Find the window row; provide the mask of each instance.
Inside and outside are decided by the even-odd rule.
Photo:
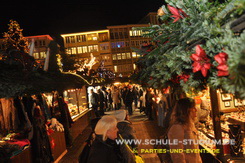
[[[38,53],[39,52],[34,52],[33,55],[34,58],[37,59],[42,59],[46,58],[46,52],[42,52]]]
[[[90,46],[85,46],[75,47],[67,48],[66,50],[67,54],[79,54],[92,52],[96,52],[100,51],[98,49],[98,45],[88,45]]]
[[[113,54],[112,57],[113,60],[121,60],[134,58],[138,58],[142,55],[135,53],[137,52],[132,52],[132,56],[131,53],[127,52],[129,53],[121,53]]]
[[[123,41],[119,42],[112,42],[111,44],[111,48],[118,48],[129,47],[129,42],[127,41],[125,42]]]
[[[127,64],[125,65],[118,65],[114,66],[114,71],[117,72],[124,72],[133,71],[134,69],[132,64]]]
[[[110,32],[110,38],[113,39],[120,39],[129,38],[129,35],[127,31],[122,31],[118,32]]]
[[[113,54],[112,57],[113,60],[118,60],[129,59],[133,58],[131,57],[131,53],[127,52],[129,53],[121,53]]]
[[[148,33],[149,32],[144,32],[141,30],[130,30],[129,33],[130,37],[133,37],[138,36],[136,37],[140,36],[144,36],[143,35]]]
[[[37,47],[46,46],[46,41],[44,40],[36,40],[34,43],[36,48]],[[31,43],[31,42],[30,41],[30,43]]]
[[[103,55],[102,57],[101,55],[101,60],[106,62],[106,63],[110,62],[110,55]]]
[[[149,41],[143,40],[139,40],[135,41],[131,41],[131,46],[129,41],[112,42],[111,44],[111,48],[115,48],[113,49],[118,48],[128,47],[135,46],[140,46],[145,43],[149,43]]]
[[[97,34],[97,33],[86,34],[73,36],[69,36],[65,37],[65,42],[68,43],[76,43],[90,41],[98,41],[102,42],[109,41],[108,33],[104,32],[106,33],[101,33]]]

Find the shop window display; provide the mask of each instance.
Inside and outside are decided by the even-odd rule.
[[[64,99],[68,106],[69,111],[72,119],[74,119],[85,113],[85,112],[89,110],[87,105],[87,95],[86,88],[84,87],[80,89],[72,89],[64,91],[63,96],[64,94]]]
[[[235,157],[237,157],[232,159],[239,159],[239,157],[242,157],[245,153],[243,149],[245,146],[244,136],[245,126],[245,113],[244,111],[245,105],[243,105],[243,100],[237,99],[233,96],[233,94],[222,93],[222,90],[217,90],[218,102],[219,106],[220,116],[219,118],[222,132],[223,151],[226,158]],[[212,118],[212,114],[210,106],[210,104],[207,105],[208,110],[210,110],[209,114],[206,116],[205,121],[198,119],[199,140],[204,140],[204,142],[209,142],[214,140],[215,139],[215,135]],[[201,144],[202,146],[214,156],[216,156],[218,153],[213,152],[216,148],[215,143],[214,145],[208,144]],[[211,99],[207,93],[206,98],[206,99]],[[234,141],[234,145],[230,144],[231,141]],[[202,103],[202,99],[198,102]],[[197,107],[200,107],[201,105],[198,104]],[[238,103],[239,100],[239,104],[235,104]],[[208,103],[210,103],[210,100],[209,101]]]

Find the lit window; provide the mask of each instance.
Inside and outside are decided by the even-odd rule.
[[[93,46],[91,45],[89,46],[88,47],[88,52],[92,52],[93,50]]]
[[[117,58],[116,54],[113,54],[112,58],[113,57],[112,59],[114,60],[117,60]]]
[[[67,48],[66,51],[67,54],[72,54],[71,49],[72,48]]]
[[[94,45],[93,47],[95,52],[98,52],[98,45]]]
[[[88,46],[79,46],[81,47],[77,47],[78,53],[79,54],[83,53],[87,53],[88,52],[87,47]]]
[[[135,70],[136,69],[136,65],[134,63],[133,65],[133,69]]]
[[[142,36],[142,30],[131,30],[130,32],[130,36]]]
[[[95,33],[91,34],[88,34],[87,36],[87,40],[90,41],[96,41],[97,39],[97,34]]]
[[[71,50],[72,55],[73,54],[77,54],[76,47],[72,47]]]
[[[132,52],[132,56],[133,58],[137,58],[137,56],[136,52]]]
[[[40,52],[40,59],[42,59],[46,58],[46,52]]]
[[[126,53],[127,59],[131,59],[131,54],[130,53]]]
[[[114,66],[114,71],[117,72],[118,72],[117,66]]]
[[[130,29],[130,36],[133,36],[133,33]]]
[[[126,59],[126,53],[122,53],[122,59]]]
[[[83,49],[83,53],[87,53],[88,51],[88,50],[87,46],[83,46],[82,49]]]
[[[117,59],[120,60],[122,59],[121,54],[119,52],[117,55]]]
[[[39,53],[33,53],[33,57],[36,59],[39,59]]]
[[[78,53],[79,54],[83,53],[82,52],[82,47],[77,47]]]
[[[89,45],[88,48],[88,52],[98,52],[98,45]]]

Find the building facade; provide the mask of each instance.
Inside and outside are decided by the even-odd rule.
[[[63,34],[61,35],[64,41],[64,46],[66,49],[67,54],[72,56],[76,62],[81,64],[86,60],[90,60],[91,56],[95,57],[97,62],[96,63],[93,67],[93,69],[97,69],[101,64],[103,62],[105,68],[109,70],[113,70],[111,55],[110,40],[109,34],[109,30],[105,29],[106,30],[102,30],[83,32],[67,34]]]
[[[26,38],[29,44],[30,45],[33,41],[34,43],[34,50],[32,56],[33,54],[33,56],[37,61],[38,62],[42,65],[44,64],[44,60],[45,60],[48,48],[49,43],[54,39],[51,36],[47,35],[38,35],[36,36],[28,36],[23,38]],[[3,38],[1,39],[0,40],[0,50],[4,50],[4,38]]]
[[[114,71],[117,76],[126,76],[130,75],[134,71],[136,67],[135,63],[140,56],[131,48],[140,48],[143,43],[150,43],[151,39],[142,37],[142,30],[133,30],[132,27],[146,27],[150,24],[159,24],[157,13],[150,12],[137,24],[125,25],[107,26],[107,29],[103,30],[84,32],[75,33],[67,34],[62,34],[64,42],[64,46],[66,49],[68,54],[72,55],[76,62],[81,63],[85,60],[90,58],[91,54],[97,58],[98,63],[92,68],[96,70],[101,64],[103,61],[104,68]]]
[[[36,60],[36,61],[42,65],[44,65],[44,62],[47,54],[48,48],[49,43],[54,40],[53,39],[50,35],[38,35],[36,36],[29,36],[25,37],[28,41],[30,46],[33,41],[34,41],[34,50],[32,55]]]
[[[110,37],[111,53],[114,71],[117,75],[123,76],[127,76],[131,74],[136,68],[136,67],[135,63],[140,56],[140,54],[138,54],[131,48],[137,48],[139,49],[143,43],[148,43],[150,42],[150,38],[146,38],[142,37],[142,33],[143,34],[141,30],[134,30],[131,28],[136,27],[144,27],[149,26],[146,24],[136,24],[132,25],[129,25],[111,26],[106,27],[109,29],[110,33]]]

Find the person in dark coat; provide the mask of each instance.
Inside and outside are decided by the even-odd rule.
[[[115,111],[114,115],[116,118],[118,122],[117,125],[118,131],[119,129],[118,134],[120,134],[124,139],[131,140],[135,139],[135,131],[132,126],[132,124],[129,120],[129,116],[127,115],[127,111],[122,109],[120,110]],[[130,145],[133,149],[134,148],[138,147],[134,144]]]
[[[104,111],[105,105],[105,96],[102,90],[100,89],[98,90],[99,100],[99,105],[100,111],[99,109],[100,113],[101,116],[105,115]]]
[[[113,110],[113,106],[112,93],[111,89],[108,89],[107,100],[108,98],[108,107],[109,111],[112,110]]]
[[[128,88],[125,95],[125,105],[129,113],[129,115],[132,115],[133,112],[132,107],[133,100],[134,96],[134,92],[132,91],[133,90]]]
[[[96,94],[92,88],[91,90],[90,94],[91,92],[90,99],[90,104],[91,104],[96,116],[96,117],[100,117],[100,114],[98,110],[99,104],[99,97],[97,93]]]
[[[150,88],[148,88],[145,96],[146,104],[146,110],[148,117],[149,120],[153,120],[152,114],[153,100],[152,98],[154,97],[152,92]]]
[[[136,139],[135,135],[135,131],[132,126],[132,123],[128,120],[129,116],[127,114],[126,110],[120,109],[122,110],[119,110],[115,111],[114,115],[116,118],[118,122],[117,125],[118,131],[119,129],[118,134],[120,134],[124,140],[132,140],[132,142]],[[131,153],[128,149],[125,144],[124,144],[120,146],[120,149],[123,155],[126,159],[126,162],[129,163],[135,163],[135,159],[134,154]],[[127,145],[134,151],[137,149],[137,144],[133,143]]]
[[[124,163],[125,161],[122,154],[120,150],[120,145],[116,143],[115,139],[117,138],[117,134],[118,130],[117,125],[117,121],[115,117],[113,116],[103,116],[97,123],[95,128],[95,132],[96,136],[91,148],[88,159],[87,163]]]

